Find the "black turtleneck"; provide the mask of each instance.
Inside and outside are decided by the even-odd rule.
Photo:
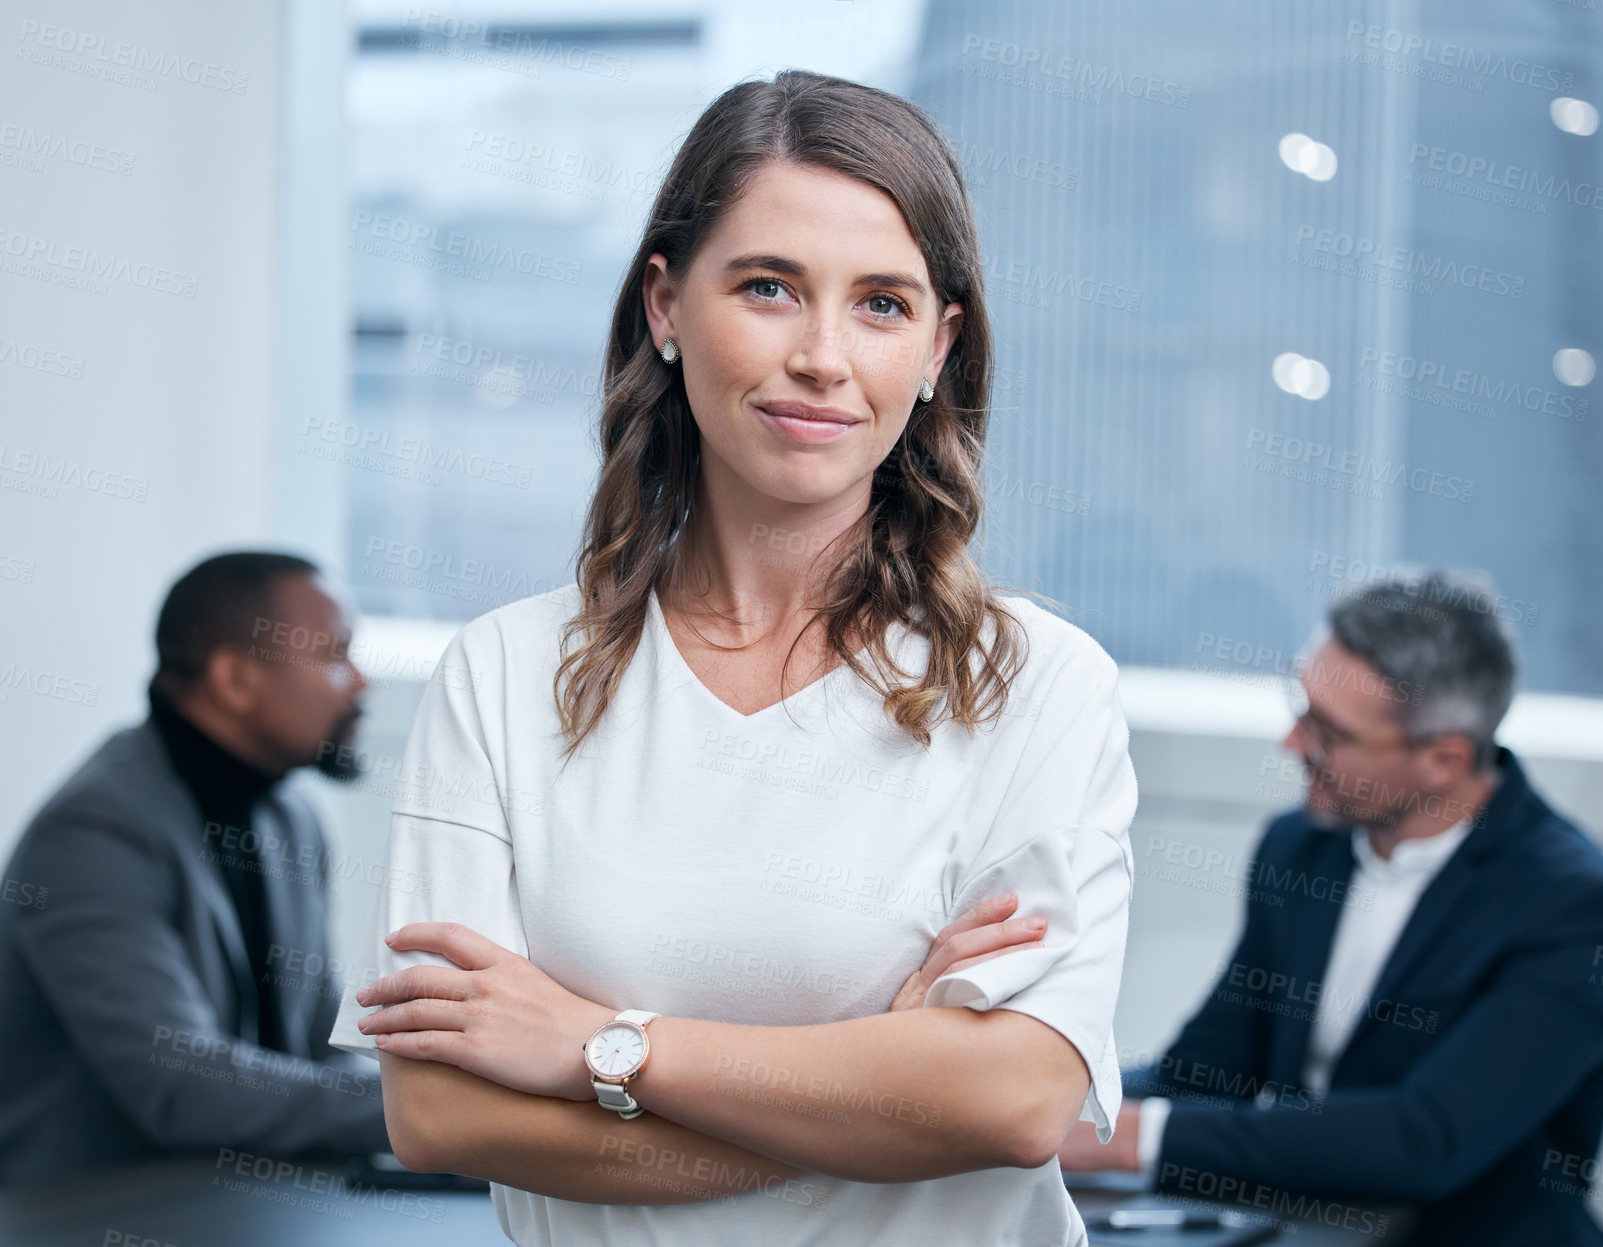
[[[271,939],[261,856],[254,851],[255,837],[247,837],[254,806],[282,778],[265,773],[222,747],[185,717],[153,680],[148,688],[151,716],[175,769],[197,799],[204,821],[235,831],[206,837],[204,825],[195,829],[197,845],[214,851],[203,854],[218,863],[231,893],[242,928],[257,994],[258,1041],[263,1047],[286,1049],[267,966]]]

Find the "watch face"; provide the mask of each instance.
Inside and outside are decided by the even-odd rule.
[[[645,1033],[640,1027],[629,1023],[611,1022],[597,1030],[587,1045],[585,1055],[590,1068],[600,1076],[610,1079],[633,1075],[644,1061],[648,1046]]]

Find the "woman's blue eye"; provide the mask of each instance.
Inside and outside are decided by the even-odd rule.
[[[903,305],[891,296],[881,295],[870,296],[871,310],[880,315],[892,315],[899,311],[905,310]],[[874,307],[875,303],[884,306],[880,307]]]
[[[769,298],[775,298],[782,292],[783,288],[780,283],[771,279],[762,279],[758,278],[746,284],[755,293],[759,293],[760,297]],[[770,294],[763,293],[759,288],[772,288],[774,293]]]

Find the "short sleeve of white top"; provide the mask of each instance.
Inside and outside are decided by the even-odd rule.
[[[1023,626],[1029,651],[1001,717],[970,732],[943,721],[926,749],[893,725],[876,693],[844,664],[775,705],[745,716],[718,700],[683,661],[652,595],[640,644],[602,721],[564,768],[552,689],[563,625],[579,609],[576,585],[492,610],[456,633],[426,688],[398,776],[386,874],[354,965],[330,1042],[377,1058],[373,1040],[357,1030],[359,983],[438,956],[388,950],[382,936],[410,921],[458,921],[532,960],[569,990],[608,1006],[751,1025],[812,1025],[884,1012],[946,923],[982,898],[1017,890],[1020,913],[1049,920],[1042,948],[1014,951],[936,981],[924,1005],[1016,1010],[1041,1020],[1078,1048],[1093,1077],[1083,1114],[1107,1140],[1121,1099],[1113,1024],[1134,868],[1128,837],[1137,797],[1113,661],[1085,632],[1019,596],[1001,599]],[[817,1175],[710,1204],[592,1205],[491,1185],[503,1229],[518,1245],[656,1245],[977,1242],[1010,1247],[1083,1243],[1085,1233],[1054,1160],[1036,1169],[997,1168],[907,1184],[859,1183]],[[923,672],[928,643],[899,625],[886,640],[904,672]],[[941,1089],[934,1087],[903,1116],[939,1124]]]

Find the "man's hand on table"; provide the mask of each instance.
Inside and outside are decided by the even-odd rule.
[[[1062,1170],[1072,1172],[1115,1170],[1139,1171],[1138,1148],[1140,1101],[1125,1099],[1116,1118],[1114,1135],[1108,1144],[1099,1143],[1093,1122],[1079,1121],[1059,1149],[1058,1158]]]

